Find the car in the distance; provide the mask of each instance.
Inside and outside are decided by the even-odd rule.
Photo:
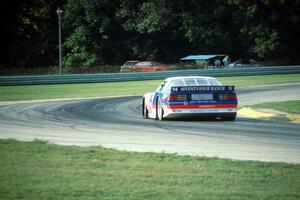
[[[153,92],[144,94],[142,101],[142,115],[146,118],[150,118],[162,120],[170,118],[200,117],[213,117],[231,121],[235,120],[236,116],[238,101],[234,86],[224,86],[216,79],[212,77],[200,76],[184,76],[182,77],[174,77],[166,78],[158,88]]]
[[[168,65],[162,64],[158,62],[154,61],[141,61],[130,67],[131,71],[142,72],[149,72],[162,71],[166,71],[171,69],[172,68]]]
[[[130,61],[126,61],[120,68],[120,71],[123,72],[131,72],[132,70],[132,66],[139,62],[138,60],[128,60]]]
[[[238,59],[238,60],[230,64],[229,63],[229,67],[257,67],[261,65],[257,64],[255,60],[251,59]]]

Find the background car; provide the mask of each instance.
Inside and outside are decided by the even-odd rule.
[[[123,72],[131,72],[132,70],[132,66],[139,62],[140,61],[134,60],[129,60],[131,61],[127,61],[121,66],[120,71]]]
[[[141,61],[143,62],[139,62],[129,68],[131,68],[131,71],[146,72],[162,71],[166,71],[171,69],[172,68],[168,65],[162,64],[158,62],[154,61]]]
[[[229,67],[257,67],[261,65],[257,64],[255,60],[251,59],[240,59],[236,61],[230,64],[229,63]]]
[[[152,93],[147,93],[143,96],[142,105],[142,115],[146,118],[150,118],[162,120],[168,118],[196,117],[201,116],[217,117],[226,120],[235,120],[236,116],[238,100],[233,86],[222,86],[222,84],[213,77],[195,76],[186,76],[184,77],[173,77],[165,79],[161,85]]]

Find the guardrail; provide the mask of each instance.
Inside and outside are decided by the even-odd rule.
[[[211,69],[206,69],[184,70],[171,71],[155,72],[149,72],[143,73],[139,72],[125,73],[112,73],[90,74],[81,74],[61,75],[63,76],[55,75],[27,76],[0,76],[0,86],[9,85],[23,85],[46,84],[56,84],[79,83],[86,83],[109,82],[134,81],[141,80],[150,80],[163,79],[167,77],[176,76],[186,76],[190,75],[211,76],[217,77],[236,76],[259,75],[286,74],[300,73],[300,66],[274,66],[270,67],[233,68]]]

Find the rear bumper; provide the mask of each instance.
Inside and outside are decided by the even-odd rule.
[[[219,117],[231,115],[235,115],[237,111],[237,109],[235,108],[204,108],[202,109],[164,109],[164,118],[174,118],[193,117],[202,117],[204,116]]]

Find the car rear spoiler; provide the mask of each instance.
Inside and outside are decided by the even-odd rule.
[[[182,94],[207,93],[234,93],[235,91],[235,87],[233,86],[184,86],[182,87],[171,87],[171,94]]]

